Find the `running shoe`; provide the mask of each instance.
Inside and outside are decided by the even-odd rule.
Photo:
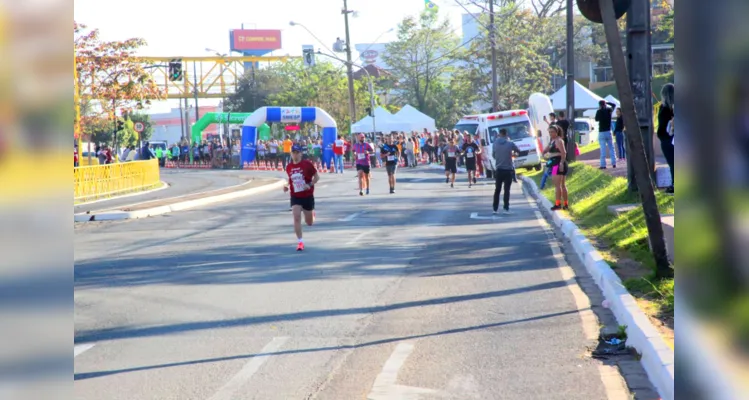
[[[362,196],[365,194],[360,190],[359,195]]]
[[[507,215],[511,214],[510,210],[508,209],[503,209],[503,214]]]
[[[493,215],[497,215],[498,213],[499,212],[495,210],[494,212],[493,210]]]
[[[452,182],[450,185],[451,188],[454,188],[454,184]]]
[[[446,179],[445,183],[449,183],[449,178],[446,178]]]
[[[366,190],[366,195],[369,195],[370,193],[370,191],[368,187]]]
[[[474,176],[473,181],[474,182],[472,183],[477,184],[477,180]]]
[[[470,182],[468,186],[470,189],[472,186]]]
[[[304,243],[299,242],[296,251],[298,251],[299,252],[304,250]]]
[[[567,205],[565,205],[561,208],[564,210],[569,210],[569,206]]]
[[[559,205],[556,205],[550,208],[552,209],[550,210],[555,211],[560,210],[563,208]]]
[[[390,194],[394,194],[395,192],[395,190],[394,189],[390,189]]]

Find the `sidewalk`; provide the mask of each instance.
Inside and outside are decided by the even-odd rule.
[[[655,159],[655,164],[657,180],[656,184],[658,188],[664,188],[670,186],[671,181],[669,167],[661,151],[658,139],[654,139],[653,147]],[[603,171],[611,176],[618,177],[627,178],[627,160],[617,160],[617,167],[613,168],[611,164],[611,158],[609,154],[606,160],[606,164],[607,168]],[[577,157],[577,161],[581,161],[590,166],[596,168],[600,168],[600,156],[601,152],[600,148],[583,154]]]

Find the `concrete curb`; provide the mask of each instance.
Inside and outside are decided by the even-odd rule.
[[[179,202],[168,205],[160,206],[138,211],[116,211],[86,214],[78,214],[74,215],[74,222],[84,222],[105,221],[131,219],[145,218],[149,217],[211,204],[248,196],[263,193],[280,188],[287,182],[283,180],[261,186],[229,193],[197,199]]]
[[[627,290],[620,279],[590,242],[573,222],[562,214],[551,211],[552,203],[542,195],[534,181],[525,176],[521,177],[543,210],[551,216],[556,226],[560,228],[564,234],[570,241],[576,253],[601,290],[617,320],[620,325],[627,325],[628,345],[632,346],[642,355],[641,362],[649,378],[664,400],[674,400],[674,353],[667,345],[661,337],[659,333],[639,307],[634,298]]]

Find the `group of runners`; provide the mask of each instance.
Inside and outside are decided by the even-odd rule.
[[[314,185],[319,181],[319,173],[314,163],[304,157],[304,147],[298,144],[292,144],[290,161],[286,168],[288,183],[284,187],[284,192],[290,192],[290,203],[294,221],[294,227],[298,242],[297,251],[303,251],[302,217],[308,226],[314,225],[315,217]],[[359,196],[370,195],[371,157],[377,153],[386,167],[390,194],[395,194],[396,174],[401,152],[392,135],[386,135],[383,143],[376,153],[373,146],[367,142],[365,134],[360,134],[352,147],[357,173]],[[492,155],[495,161],[495,188],[493,200],[493,213],[498,213],[500,195],[504,189],[503,204],[503,213],[509,213],[510,186],[516,180],[513,158],[521,152],[513,141],[509,139],[506,129],[500,129],[498,138],[492,143]],[[482,147],[479,142],[465,131],[462,146],[457,146],[455,134],[449,137],[445,146],[441,148],[441,154],[445,168],[445,182],[454,188],[458,159],[463,156],[468,178],[469,188],[477,183],[477,160],[482,152]],[[568,209],[566,188],[564,184],[564,178],[567,173],[566,154],[563,138],[563,129],[555,124],[551,124],[549,130],[551,141],[543,152],[555,182],[559,191],[557,198],[564,202],[558,200],[553,209]]]

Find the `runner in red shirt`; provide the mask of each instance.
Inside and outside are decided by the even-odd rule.
[[[286,167],[286,171],[289,178],[288,184],[284,186],[284,192],[290,191],[290,200],[294,221],[294,228],[298,241],[297,251],[304,251],[304,244],[302,236],[302,225],[301,221],[303,213],[306,222],[308,226],[313,225],[315,218],[314,205],[315,207],[314,194],[314,186],[319,180],[319,175],[317,169],[310,161],[302,159],[302,148],[298,145],[293,145],[291,153],[291,162]]]

